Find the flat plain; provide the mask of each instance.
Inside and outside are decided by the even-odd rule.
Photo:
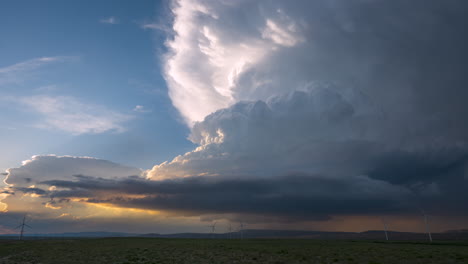
[[[430,244],[423,242],[397,242],[326,240],[298,239],[179,239],[153,238],[100,238],[98,239],[53,239],[20,241],[6,240],[0,240],[0,263],[113,263],[117,264],[142,263],[168,263],[172,264],[185,263],[189,264],[204,263],[269,263],[274,264],[305,263],[360,263],[368,264],[405,263],[411,264],[420,263],[441,263],[445,264],[456,263],[468,264],[468,242],[437,242]]]

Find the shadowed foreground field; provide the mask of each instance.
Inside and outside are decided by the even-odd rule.
[[[0,263],[169,263],[313,263],[363,263],[367,264],[388,263],[445,263],[463,263],[468,264],[468,243],[460,242],[435,243],[431,245],[416,242],[386,243],[359,241],[327,241],[298,239],[294,240],[265,240],[261,239],[253,240],[189,239],[124,238],[106,238],[98,239],[43,240],[15,241],[0,240]]]

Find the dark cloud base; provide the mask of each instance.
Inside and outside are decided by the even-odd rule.
[[[185,215],[234,214],[265,215],[279,218],[285,221],[329,220],[331,215],[405,214],[413,212],[418,210],[422,197],[418,198],[408,189],[366,177],[349,177],[345,179],[295,174],[277,178],[249,179],[219,179],[215,177],[192,177],[174,180],[155,181],[134,177],[123,179],[107,179],[78,175],[74,176],[75,180],[55,180],[40,182],[40,186],[56,186],[58,190],[50,191],[45,188],[10,188],[13,192],[32,193],[48,199],[54,204],[67,203],[73,198],[80,198],[82,202],[91,203],[108,204],[119,207],[167,211]]]

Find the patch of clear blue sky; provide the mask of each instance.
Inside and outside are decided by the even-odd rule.
[[[155,51],[164,49],[164,35],[160,32],[141,29],[140,24],[158,19],[154,16],[164,15],[164,2],[143,0],[133,1],[101,0],[97,1],[51,0],[38,1],[22,0],[1,0],[0,5],[0,68],[39,57],[72,56],[76,58],[70,61],[53,64],[37,70],[39,73],[19,83],[0,85],[0,96],[22,96],[42,94],[54,96],[72,96],[83,102],[104,106],[112,110],[127,114],[133,114],[135,118],[125,123],[126,131],[122,133],[107,132],[100,134],[90,134],[74,135],[61,131],[39,129],[29,125],[35,120],[33,115],[19,111],[8,106],[0,106],[0,121],[4,126],[0,131],[0,169],[18,166],[21,161],[37,154],[46,154],[92,156],[146,169],[156,164],[172,158],[193,148],[193,144],[186,139],[189,129],[181,122],[176,110],[171,105]],[[152,112],[144,113],[132,113],[132,109],[137,105],[142,105]],[[112,16],[118,20],[118,24],[104,24],[99,21]],[[42,86],[53,86],[57,89],[37,91]]]

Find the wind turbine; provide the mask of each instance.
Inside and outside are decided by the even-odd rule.
[[[424,210],[421,210],[422,214],[423,214],[424,218],[426,233],[428,234],[429,240],[432,244],[432,238],[429,225],[428,221],[428,217]]]
[[[243,239],[243,235],[244,225],[242,221],[241,221],[239,226],[240,236],[241,234],[241,239]]]
[[[384,226],[385,236],[387,241],[389,240],[387,228],[387,224],[384,217],[381,218],[381,219]]]
[[[208,227],[211,227],[211,236],[214,237],[214,236],[215,231],[216,223],[215,221],[213,225],[209,225]]]
[[[21,227],[19,238],[19,240],[22,240],[23,238],[24,228],[25,226],[31,228],[33,227],[31,227],[25,223],[26,219],[26,215],[24,215],[23,219],[21,224],[14,229],[17,229]]]
[[[233,224],[229,223],[228,228],[228,238],[231,239],[232,237],[232,225]]]

